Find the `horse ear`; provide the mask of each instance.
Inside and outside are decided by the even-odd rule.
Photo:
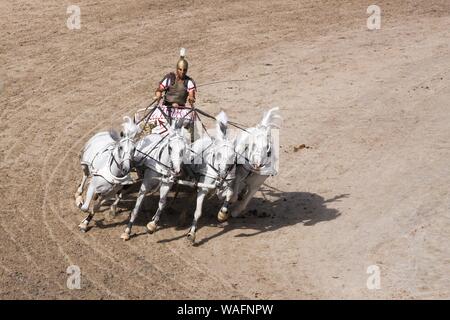
[[[120,139],[119,133],[118,132],[111,128],[109,131],[110,136],[114,139],[112,140],[119,141]]]

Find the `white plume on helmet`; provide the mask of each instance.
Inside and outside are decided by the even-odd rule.
[[[186,49],[185,48],[181,48],[180,51],[180,58],[184,58],[186,55]]]

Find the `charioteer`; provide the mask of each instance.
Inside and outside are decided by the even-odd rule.
[[[196,86],[194,80],[187,75],[188,67],[188,62],[185,57],[185,50],[183,47],[180,52],[180,57],[176,65],[176,72],[171,72],[165,75],[163,79],[159,83],[159,85],[155,92],[154,100],[160,101],[162,99],[161,109],[168,118],[170,125],[173,119],[174,120],[185,118],[185,127],[189,127],[192,131],[194,115],[191,109],[193,108],[196,98]],[[157,119],[160,126],[165,126],[166,118],[156,109],[155,112],[152,116],[153,119]]]

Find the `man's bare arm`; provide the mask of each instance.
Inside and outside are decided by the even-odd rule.
[[[192,106],[195,102],[196,98],[195,100],[195,90],[192,90],[189,92],[188,101],[191,105]]]

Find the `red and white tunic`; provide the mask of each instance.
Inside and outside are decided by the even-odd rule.
[[[162,100],[159,106],[166,116],[170,116],[174,120],[183,118],[187,120],[194,120],[194,115],[190,110],[192,109],[181,104],[179,108],[175,107],[170,107],[170,114],[167,104],[166,106]],[[156,109],[150,117],[150,121],[155,123],[157,127],[152,130],[153,133],[163,133],[167,131],[168,124],[166,118],[159,109]],[[169,73],[162,79],[159,85],[162,91],[167,91],[172,86],[175,79],[175,75]],[[186,76],[187,78],[183,84],[186,88],[187,94],[197,90],[195,83],[190,77]]]

